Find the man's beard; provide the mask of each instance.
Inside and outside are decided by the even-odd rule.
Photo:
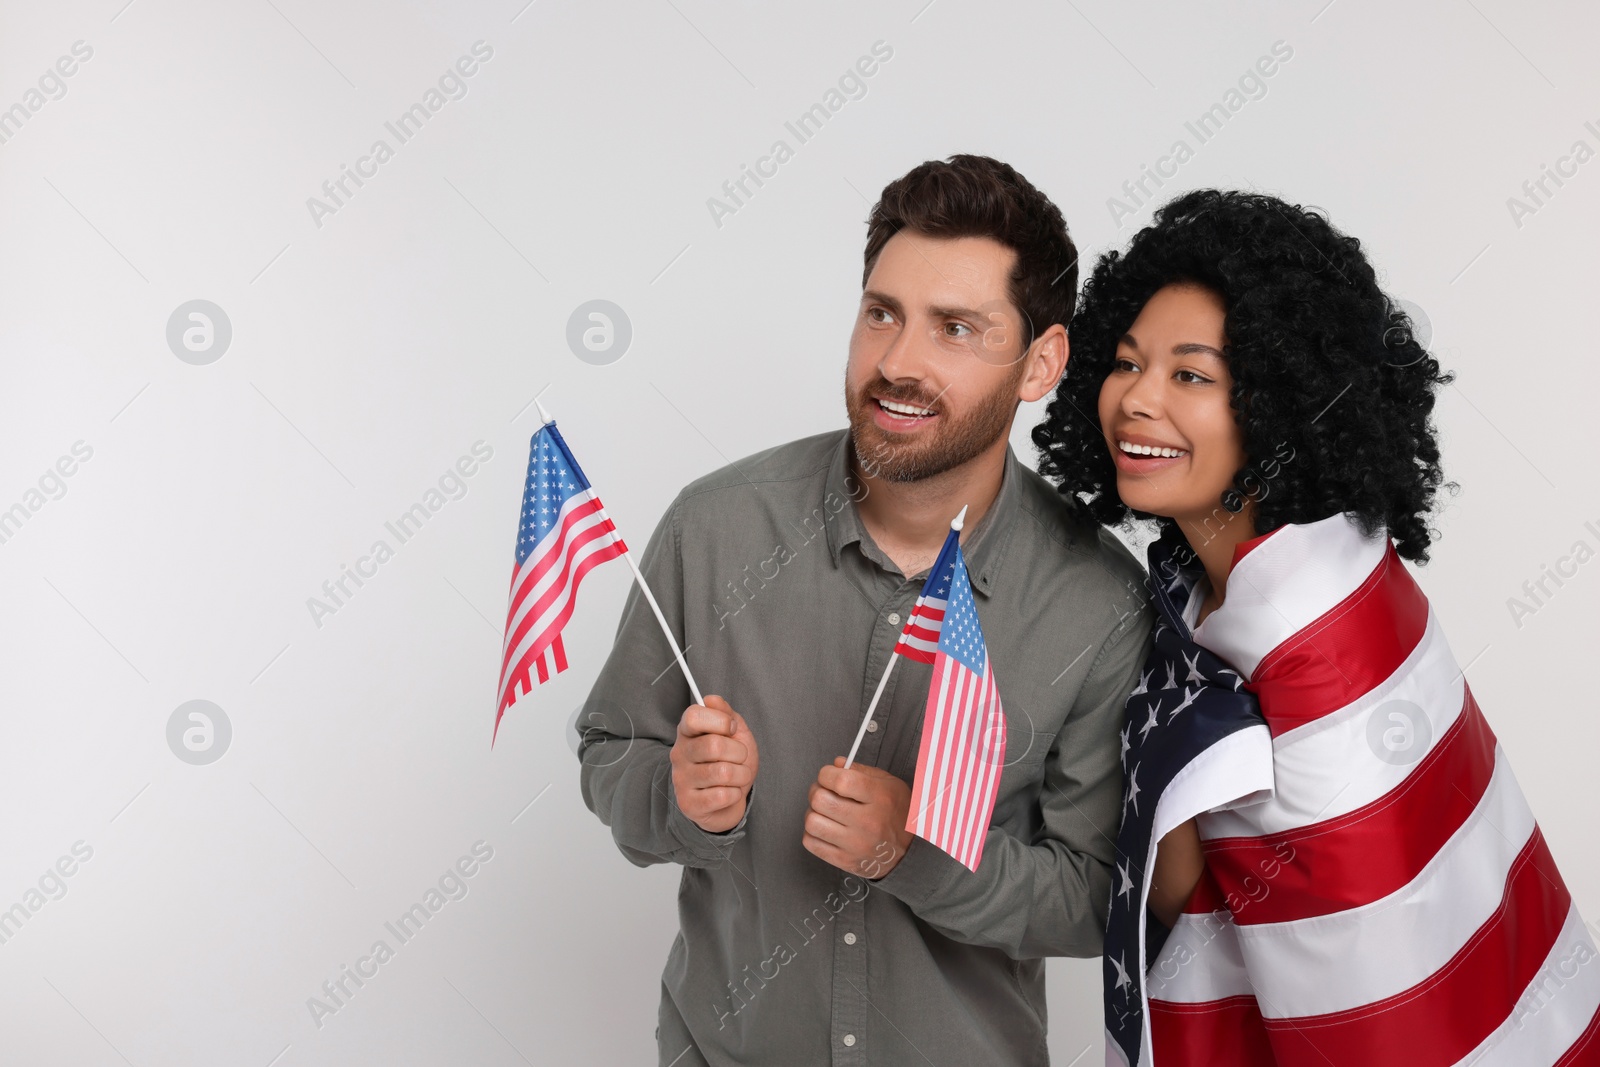
[[[855,455],[864,474],[896,483],[916,482],[941,474],[974,459],[1010,431],[1016,404],[1016,380],[1011,380],[981,400],[971,411],[921,441],[897,440],[899,436],[883,430],[874,423],[875,396],[932,410],[938,400],[911,388],[894,386],[880,375],[852,395],[846,381],[846,403]],[[949,421],[951,416],[941,411],[937,417]]]

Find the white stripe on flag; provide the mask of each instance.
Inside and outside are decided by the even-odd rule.
[[[953,854],[970,866],[970,848],[969,829],[978,797],[975,787],[981,756],[979,743],[983,725],[981,706],[983,694],[983,677],[968,670],[968,699],[964,709],[961,743],[965,751],[963,759],[954,767],[951,777],[951,821],[950,834]]]
[[[1226,619],[1204,630],[1204,645],[1251,681],[1260,662],[1284,641],[1299,633],[1354,592],[1383,560],[1389,543],[1386,537],[1363,539],[1345,512],[1307,524],[1282,526],[1273,531],[1268,541],[1248,552],[1235,567],[1240,587],[1236,594],[1230,574],[1227,602],[1212,616]],[[1270,601],[1261,590],[1272,589]]]
[[[950,830],[953,776],[952,771],[960,766],[962,733],[965,722],[964,712],[972,678],[971,672],[960,669],[952,658],[945,661],[945,670],[954,676],[955,682],[949,713],[945,721],[941,750],[946,756],[935,780],[938,785],[934,827],[935,840],[948,851],[952,851]]]
[[[569,576],[567,583],[554,600],[539,616],[520,639],[513,655],[504,660],[506,672],[515,671],[516,666],[535,645],[576,594],[576,583],[569,577],[578,571],[584,559],[613,545],[621,538],[614,532],[597,537],[580,547],[564,566],[557,564],[541,580],[540,588],[530,593],[519,606],[518,619],[523,618],[548,586],[543,579],[566,572]],[[535,564],[534,557],[530,556],[523,570],[530,570]],[[501,678],[502,693],[509,678]],[[595,513],[604,521],[604,510]],[[554,670],[554,661],[550,660],[550,669]],[[587,529],[593,523],[586,523],[583,528]],[[508,627],[508,632],[514,632],[514,627]]]
[[[1004,727],[996,722],[998,698],[990,668],[991,664],[986,655],[984,671],[979,688],[979,704],[974,708],[976,746],[971,771],[971,793],[962,807],[965,813],[963,832],[965,853],[970,867],[976,866],[988,828],[985,816],[990,810],[990,796],[997,784],[998,764],[1004,757]],[[996,745],[996,726],[1000,727]]]
[[[535,546],[517,572],[512,587],[512,599],[541,560],[548,556],[558,543],[563,525],[570,513],[595,498],[592,489],[580,492],[567,500],[556,516],[555,524]],[[559,578],[563,568],[556,566],[548,569],[518,605],[516,614],[508,623],[505,637],[509,639],[528,612]],[[571,544],[584,530],[608,520],[603,505],[576,523],[566,536],[568,552]]]
[[[1574,904],[1549,954],[1511,1015],[1471,1053],[1460,1061],[1459,1067],[1548,1067],[1559,1059],[1586,1028],[1600,1005],[1600,959],[1587,929]]]
[[[1273,993],[1260,1007],[1265,1018],[1313,1016],[1353,1009],[1401,993],[1440,971],[1501,908],[1511,867],[1535,830],[1534,817],[1509,769],[1504,752],[1497,747],[1495,771],[1474,812],[1414,880],[1392,894],[1364,906],[1331,914],[1282,922],[1241,926],[1239,932],[1240,946],[1257,986]],[[1310,972],[1320,976],[1316,983],[1302,980]]]
[[[1275,795],[1245,810],[1208,814],[1203,837],[1255,836],[1286,831],[1306,825],[1335,819],[1381,798],[1402,783],[1459,718],[1465,702],[1464,679],[1432,610],[1417,646],[1391,676],[1349,704],[1273,739]],[[1407,759],[1393,762],[1372,757],[1368,730],[1375,715],[1385,719],[1381,729],[1404,728],[1404,720],[1394,712],[1400,700],[1420,708],[1429,729],[1427,748],[1406,753]]]
[[[920,800],[921,806],[917,814],[917,825],[915,831],[917,835],[933,841],[935,820],[934,808],[939,796],[938,760],[942,747],[944,724],[949,706],[950,670],[940,670],[938,680],[940,688],[936,704],[929,751],[930,755],[928,766],[924,768],[927,778]]]

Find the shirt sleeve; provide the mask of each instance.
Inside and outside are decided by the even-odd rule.
[[[724,833],[709,833],[698,826],[679,808],[671,780],[670,752],[682,714],[694,702],[687,681],[637,581],[630,587],[611,651],[578,717],[580,786],[585,803],[610,830],[621,853],[639,867],[668,861],[705,869],[723,866],[736,843],[744,837],[754,796],[753,788],[739,823]],[[638,564],[681,648],[685,642],[679,505],[681,493],[657,525]]]
[[[1153,613],[1146,609],[1128,615],[1105,640],[1078,694],[1074,707],[1047,754],[1044,778],[1038,798],[1042,826],[1031,842],[1022,841],[999,827],[989,827],[978,869],[973,872],[929,841],[914,836],[904,857],[886,874],[872,882],[910,907],[919,917],[954,940],[1001,949],[1015,960],[1051,956],[1095,957],[1103,950],[1123,789],[1118,740],[1127,696],[1136,687],[1154,623]]]

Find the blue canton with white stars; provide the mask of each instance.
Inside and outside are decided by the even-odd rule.
[[[1168,932],[1150,915],[1143,946],[1140,942],[1140,921],[1146,902],[1144,866],[1150,856],[1157,802],[1180,771],[1208,748],[1235,732],[1265,723],[1257,701],[1237,672],[1194,640],[1182,616],[1203,571],[1182,536],[1169,535],[1148,546],[1149,582],[1158,615],[1151,646],[1138,682],[1127,699],[1120,748],[1125,787],[1103,961],[1105,1026],[1130,1063],[1138,1063],[1143,1034],[1143,972],[1158,957]]]
[[[959,661],[978,676],[982,676],[986,659],[986,650],[963,554],[958,544],[931,594],[947,601],[938,643],[940,651]],[[956,531],[951,531],[950,537],[957,537]]]
[[[526,478],[516,557],[518,566],[522,565],[536,546],[554,526],[562,506],[569,498],[591,488],[552,422],[542,426],[531,441],[529,470]]]

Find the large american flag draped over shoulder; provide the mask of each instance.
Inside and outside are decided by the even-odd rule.
[[[1228,663],[1254,698],[1272,743],[1255,753],[1248,744],[1163,783],[1140,776],[1139,802],[1155,814],[1144,841],[1123,834],[1106,951],[1107,1062],[1172,1067],[1225,1063],[1242,1067],[1572,1067],[1600,1064],[1600,954],[1428,601],[1384,533],[1366,537],[1352,515],[1335,515],[1314,523],[1285,525],[1239,546],[1223,604],[1192,631],[1184,619],[1200,570],[1163,568],[1165,540],[1150,547],[1151,571],[1166,633],[1157,635],[1148,691],[1129,698],[1127,759],[1146,766],[1161,748],[1190,751],[1198,759],[1228,744],[1190,713],[1235,688],[1216,665]],[[1144,955],[1146,872],[1161,830],[1194,815],[1205,852],[1206,873],[1168,937]],[[1228,737],[1248,739],[1259,728],[1246,726]],[[1172,700],[1181,689],[1189,707],[1178,711]],[[1242,797],[1267,779],[1272,788]]]
[[[992,817],[1005,751],[1006,723],[959,542],[959,530],[951,529],[896,646],[896,652],[933,665],[906,829],[939,847],[972,870],[977,870]]]
[[[553,421],[546,421],[533,437],[518,533],[503,654],[495,732],[506,709],[532,687],[535,674],[540,684],[568,667],[560,632],[572,614],[579,583],[590,569],[628,550]]]

